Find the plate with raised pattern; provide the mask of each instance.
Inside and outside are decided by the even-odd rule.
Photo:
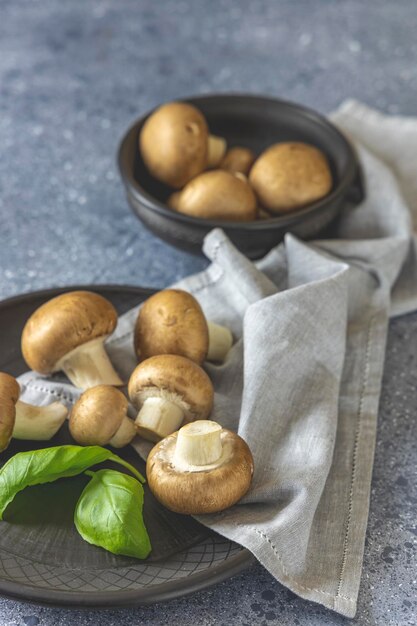
[[[31,487],[18,494],[7,510],[0,525],[0,594],[18,599],[56,606],[87,607],[111,607],[150,604],[189,594],[208,587],[245,569],[254,562],[254,558],[247,550],[207,529],[189,516],[179,515],[169,512],[156,501],[145,485],[144,517],[153,548],[151,555],[144,561],[112,554],[83,541],[73,526],[73,512],[75,504],[86,480],[82,475],[50,484]],[[136,287],[112,286],[77,286],[30,293],[0,302],[0,370],[17,376],[27,370],[20,351],[20,338],[23,327],[30,314],[45,301],[66,291],[84,289],[96,291],[110,300],[121,314],[142,301],[153,292]],[[19,451],[45,447],[45,442],[31,442],[14,441],[2,455],[2,463]],[[144,463],[129,446],[120,452],[123,457],[144,473]],[[57,445],[71,442],[66,425],[48,445]]]

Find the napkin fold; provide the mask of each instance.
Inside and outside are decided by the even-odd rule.
[[[221,230],[212,231],[205,240],[204,252],[212,262],[206,271],[187,278],[175,285],[194,293],[209,319],[230,326],[236,342],[223,365],[206,364],[215,388],[215,407],[211,418],[236,431],[247,441],[254,455],[255,473],[251,490],[239,504],[221,513],[197,517],[201,523],[249,549],[274,577],[302,597],[318,602],[350,618],[355,615],[367,522],[377,416],[389,315],[402,314],[417,307],[416,237],[412,234],[417,222],[417,179],[413,170],[417,161],[417,120],[386,116],[349,100],[331,118],[354,142],[363,168],[366,186],[366,200],[358,207],[346,209],[338,223],[336,239],[306,243],[290,235],[257,264],[240,255]],[[117,369],[127,378],[137,363],[133,351],[132,332],[137,313],[137,307],[120,318],[116,333],[107,341],[107,349]],[[80,393],[69,385],[58,384],[29,372],[20,378],[23,400],[45,404],[57,396],[70,406]],[[150,446],[136,439],[134,447],[145,457]]]

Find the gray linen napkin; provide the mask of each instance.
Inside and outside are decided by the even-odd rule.
[[[255,460],[255,474],[251,490],[241,503],[222,513],[198,517],[199,521],[250,550],[275,578],[302,597],[313,600],[350,617],[355,615],[368,512],[377,415],[389,313],[398,314],[417,308],[416,240],[412,238],[413,224],[417,224],[417,182],[413,169],[417,160],[417,120],[388,117],[350,101],[333,115],[333,121],[355,141],[365,173],[367,196],[362,206],[344,212],[336,240],[305,243],[288,234],[285,241],[256,265],[241,255],[219,229],[207,236],[203,250],[212,263],[207,270],[176,285],[195,294],[208,318],[231,327],[236,341],[224,365],[206,364],[216,390],[213,419],[238,432],[250,444]],[[121,318],[115,335],[108,341],[107,349],[120,373],[127,377],[136,364],[132,346],[132,328],[138,311],[134,309]],[[48,402],[51,394],[70,404],[79,393],[68,385],[58,385],[29,373],[20,378],[25,401]],[[134,447],[145,457],[149,446],[136,440]]]

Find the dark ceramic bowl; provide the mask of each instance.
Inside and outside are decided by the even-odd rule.
[[[250,258],[259,258],[282,240],[287,231],[305,239],[316,237],[333,223],[343,208],[361,201],[364,195],[360,169],[355,152],[344,136],[322,116],[315,112],[299,105],[279,100],[250,95],[212,95],[188,98],[184,101],[194,104],[206,117],[211,133],[225,137],[229,146],[239,145],[250,147],[257,155],[273,143],[284,141],[302,141],[316,146],[328,156],[333,176],[333,189],[326,197],[302,209],[269,219],[243,223],[209,220],[184,215],[167,208],[166,201],[172,190],[152,177],[146,169],[138,149],[138,135],[150,112],[138,119],[127,132],[120,145],[118,159],[119,167],[131,208],[144,225],[168,243],[191,252],[200,253],[203,240],[206,234],[215,227],[221,227],[236,246]]]

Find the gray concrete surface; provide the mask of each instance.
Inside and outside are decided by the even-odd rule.
[[[162,286],[205,266],[205,261],[171,249],[144,230],[127,208],[114,160],[118,141],[131,120],[158,102],[196,93],[242,91],[264,93],[295,100],[326,113],[350,96],[388,112],[415,115],[417,106],[417,6],[414,0],[279,0],[175,0],[70,0],[0,0],[0,298],[44,287],[82,283],[117,283]],[[416,624],[416,443],[417,314],[394,321],[391,325],[380,417],[369,524],[358,614],[351,624],[404,626]],[[196,596],[153,607],[102,613],[46,609],[0,599],[0,625],[50,626],[91,625],[239,625],[324,626],[350,623],[331,612],[301,600],[275,582],[261,565]]]

